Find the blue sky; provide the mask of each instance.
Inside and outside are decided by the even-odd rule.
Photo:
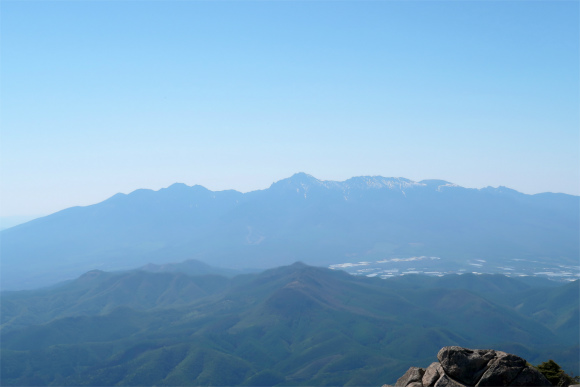
[[[70,206],[96,203],[116,193],[142,188],[158,189],[176,182],[203,185],[212,190],[235,189],[242,191],[267,188],[272,182],[302,171],[324,180],[343,180],[353,176],[374,175],[405,177],[415,180],[438,178],[471,188],[504,185],[526,193],[559,192],[580,195],[579,3],[575,1],[476,1],[8,1],[2,1],[1,30],[1,216],[48,214]]]

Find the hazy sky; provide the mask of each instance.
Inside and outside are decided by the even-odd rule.
[[[353,176],[368,175],[444,179],[469,188],[504,185],[526,193],[551,191],[580,195],[579,3],[575,1],[432,1],[3,1],[1,7],[1,216],[47,214],[70,206],[96,203],[116,193],[142,188],[158,189],[176,182],[203,185],[212,190],[231,189],[243,191],[266,188],[273,182],[303,170],[322,180],[343,180]]]

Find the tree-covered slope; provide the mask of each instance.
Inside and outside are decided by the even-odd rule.
[[[392,383],[411,365],[428,365],[439,348],[446,345],[503,349],[522,354],[531,362],[545,361],[546,356],[559,352],[568,356],[555,358],[567,371],[577,373],[577,356],[573,355],[574,343],[566,330],[547,325],[506,302],[500,303],[480,292],[464,289],[459,277],[441,278],[434,285],[428,277],[414,276],[405,281],[350,276],[343,272],[297,264],[229,279],[223,277],[188,277],[175,273],[91,273],[63,286],[39,291],[2,293],[3,307],[6,299],[10,307],[2,327],[2,385],[373,385]],[[469,284],[483,290],[494,279],[493,292],[508,294],[515,287],[523,286],[522,297],[532,290],[515,279],[481,278],[481,284]],[[123,301],[112,305],[104,294],[124,294]],[[42,322],[33,318],[43,302],[48,304]],[[159,291],[177,282],[183,284],[168,293]],[[553,309],[553,314],[565,316],[569,307]],[[545,292],[559,290],[568,295],[566,287],[542,288]],[[579,304],[577,297],[567,298],[561,304]],[[61,313],[48,313],[59,304]],[[81,287],[88,298],[79,297]]]

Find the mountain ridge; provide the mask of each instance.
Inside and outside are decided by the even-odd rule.
[[[439,179],[424,179],[419,181],[415,181],[401,177],[384,177],[380,175],[368,175],[352,177],[343,181],[327,180],[320,180],[307,173],[299,172],[291,176],[273,183],[269,187],[262,189],[258,189],[245,192],[239,191],[235,189],[226,189],[213,191],[199,184],[195,184],[190,186],[181,182],[177,182],[157,190],[145,188],[140,188],[127,193],[117,193],[106,199],[100,202],[84,206],[74,206],[63,209],[51,214],[39,217],[9,228],[17,227],[17,226],[53,215],[62,211],[66,211],[75,208],[86,208],[123,197],[140,194],[140,193],[172,191],[191,189],[204,192],[215,193],[229,192],[242,195],[257,192],[265,191],[280,183],[286,184],[291,183],[295,184],[300,181],[315,182],[316,185],[328,188],[342,188],[350,187],[348,183],[371,182],[375,184],[365,184],[369,188],[393,188],[396,181],[401,186],[419,186],[426,187],[438,184],[437,187],[445,186],[458,188],[468,190],[503,193],[510,192],[522,195],[531,196],[555,195],[557,196],[577,198],[580,196],[569,194],[549,191],[532,194],[527,194],[505,186],[487,186],[480,188],[469,188],[458,185],[454,183]],[[364,187],[364,184],[356,184],[360,187]]]
[[[303,172],[274,183],[267,189],[243,193],[231,190],[213,192],[199,185],[191,186],[179,183],[157,191],[141,189],[128,194],[118,194],[102,202],[85,207],[73,207],[0,232],[2,260],[2,289],[34,288],[73,278],[91,269],[114,270],[132,269],[149,263],[162,264],[191,259],[230,269],[267,268],[302,260],[309,264],[326,265],[356,261],[378,261],[387,258],[422,256],[441,257],[440,263],[458,270],[470,259],[483,259],[498,267],[514,259],[533,260],[550,258],[555,265],[575,265],[579,256],[580,200],[575,196],[555,194],[528,195],[501,189],[468,189],[440,180],[416,182],[404,178],[356,177],[343,182],[321,181]]]
[[[505,186],[488,186],[480,188],[467,188],[441,179],[426,179],[415,181],[400,177],[384,177],[379,175],[371,176],[360,176],[352,177],[343,181],[327,180],[320,180],[305,172],[298,172],[291,176],[273,183],[267,188],[243,192],[233,189],[218,190],[213,191],[199,184],[189,186],[185,183],[177,182],[157,190],[145,188],[140,188],[127,193],[117,193],[100,202],[84,206],[74,206],[63,209],[48,215],[42,216],[14,226],[0,230],[3,231],[25,225],[32,222],[36,222],[50,216],[80,208],[88,208],[105,203],[109,203],[127,197],[145,196],[154,193],[173,193],[178,191],[187,192],[205,193],[215,198],[216,194],[222,194],[226,193],[239,196],[266,191],[271,188],[284,185],[288,186],[299,184],[304,188],[303,183],[308,182],[313,183],[319,187],[347,190],[352,187],[361,188],[387,188],[392,189],[396,186],[400,187],[420,187],[425,188],[436,185],[438,192],[440,187],[449,187],[489,193],[509,193],[534,197],[553,197],[580,198],[580,196],[563,193],[551,192],[543,192],[532,194],[527,194]]]
[[[495,348],[519,354],[534,362],[552,358],[572,372],[577,372],[577,332],[542,319],[551,314],[556,322],[571,316],[570,326],[578,326],[578,282],[550,287],[527,285],[515,278],[473,277],[475,285],[455,276],[437,278],[421,276],[383,280],[349,275],[344,272],[297,263],[252,274],[239,275],[233,278],[136,271],[117,273],[92,271],[60,287],[39,290],[2,293],[1,385],[191,385],[254,385],[251,381],[266,372],[277,377],[267,385],[377,385],[394,380],[412,365],[426,366],[434,360],[431,355],[444,345]],[[500,296],[493,299],[480,290],[493,285]],[[558,305],[551,305],[551,299],[572,293]],[[178,292],[168,292],[168,285],[182,283]],[[224,379],[223,367],[233,371]],[[118,300],[114,305],[106,303],[103,299]],[[535,306],[517,309],[518,304]]]

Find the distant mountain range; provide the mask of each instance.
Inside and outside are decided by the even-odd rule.
[[[139,270],[116,273],[91,271],[72,281],[41,290],[2,293],[0,385],[98,386],[121,385],[209,385],[286,386],[307,385],[376,386],[394,382],[410,366],[428,367],[441,346],[454,345],[502,350],[525,358],[535,364],[552,358],[569,373],[579,373],[579,281],[562,284],[539,278],[514,279],[499,275],[454,275],[439,277],[411,275],[384,280],[350,275],[343,272],[296,263],[258,273],[241,275],[230,278],[214,275],[190,276],[180,272],[150,272]]]
[[[1,231],[2,289],[30,289],[73,278],[89,270],[124,270],[139,267],[149,263],[158,264],[194,259],[229,269],[266,268],[287,264],[299,260],[316,265],[378,260],[396,257],[438,256],[442,265],[451,265],[471,259],[480,259],[499,265],[513,259],[528,260],[546,259],[555,264],[578,265],[580,238],[580,201],[578,196],[549,193],[526,195],[504,187],[476,189],[468,189],[440,180],[411,181],[403,178],[355,177],[343,182],[321,181],[307,174],[300,173],[275,183],[268,189],[244,193],[233,191],[212,192],[203,187],[178,184],[156,191],[141,189],[128,194],[118,194],[100,203],[85,207],[75,207]]]

